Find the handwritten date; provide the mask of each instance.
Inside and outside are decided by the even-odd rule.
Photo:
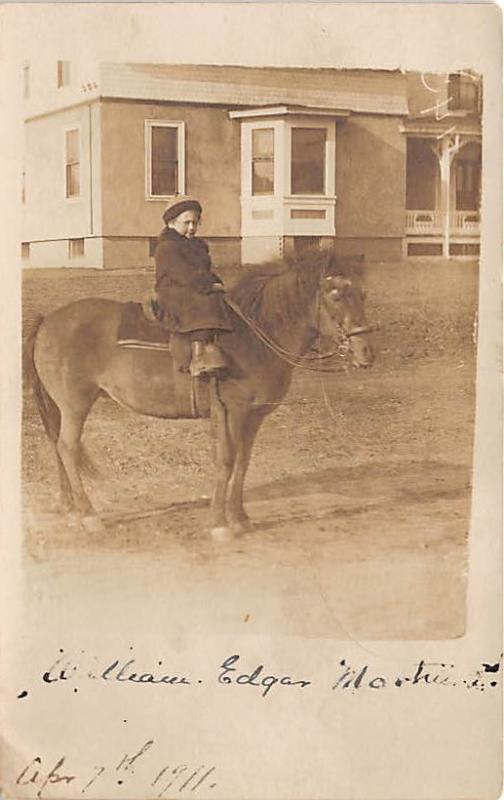
[[[108,779],[109,784],[123,785],[141,762],[145,762],[145,755],[155,747],[155,740],[149,739],[135,752],[131,755],[127,753],[110,766],[95,766],[90,774],[86,775],[84,779],[66,766],[66,756],[61,756],[49,770],[39,756],[34,757],[22,770],[16,780],[16,785],[36,788],[36,798],[42,798],[49,787],[59,784],[73,786],[73,797],[78,793],[84,796],[97,781],[101,784]],[[149,770],[145,764],[145,780],[150,789],[144,796],[159,799],[164,797],[168,791],[179,794],[197,794],[201,787],[212,789],[218,785],[214,781],[216,770],[215,765],[193,765],[173,762],[152,768],[152,762]]]

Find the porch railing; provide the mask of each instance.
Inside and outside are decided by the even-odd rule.
[[[444,222],[445,216],[444,212],[437,210],[406,210],[406,233],[410,235],[442,235],[444,228]],[[480,219],[478,211],[457,211],[450,212],[450,233],[457,235],[477,236],[480,232]]]

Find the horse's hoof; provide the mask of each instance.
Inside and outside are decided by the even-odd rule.
[[[73,503],[70,499],[65,497],[61,497],[58,502],[58,508],[60,513],[64,514],[69,515],[73,512],[74,508]]]
[[[223,542],[230,541],[234,538],[234,534],[233,530],[229,527],[225,526],[219,526],[212,528],[210,532],[213,540],[217,542]]]
[[[93,515],[82,516],[81,523],[84,529],[89,533],[104,533],[106,529],[104,524],[100,517]]]
[[[230,527],[234,534],[237,535],[243,534],[249,532],[254,528],[251,522],[248,518],[244,518],[246,519],[241,519],[231,522]]]

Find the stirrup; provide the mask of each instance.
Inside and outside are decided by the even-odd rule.
[[[192,342],[192,356],[189,370],[191,377],[198,377],[202,375],[208,375],[223,374],[228,365],[226,360],[220,348],[214,343],[197,342]]]

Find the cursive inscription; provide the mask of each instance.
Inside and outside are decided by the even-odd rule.
[[[95,680],[126,682],[141,684],[147,684],[184,685],[189,686],[192,682],[188,677],[167,672],[160,669],[152,669],[143,670],[137,667],[136,658],[124,659],[115,659],[104,668],[100,668],[94,672],[84,670],[70,658],[63,653],[57,658],[48,670],[42,674],[42,681],[50,684],[85,677]],[[163,662],[159,661],[157,667],[161,667]]]
[[[189,686],[191,682],[185,677],[181,677],[159,673],[152,673],[150,672],[140,673],[133,670],[135,659],[131,659],[122,665],[118,659],[109,665],[102,673],[101,678],[104,680],[129,681],[135,683],[167,684],[172,685],[184,684]]]
[[[161,761],[162,766],[146,756],[155,754],[156,742],[150,738],[133,753],[126,753],[119,758],[113,760],[111,765],[94,766],[87,774],[78,774],[77,770],[68,771],[64,768],[67,756],[61,756],[52,768],[45,767],[40,756],[35,756],[22,770],[14,783],[19,786],[36,788],[36,798],[42,798],[47,787],[56,784],[73,784],[72,796],[85,796],[93,785],[99,785],[102,796],[109,795],[114,786],[124,786],[137,769],[143,771],[144,784],[151,788],[144,793],[144,798],[164,798],[167,792],[196,795],[201,788],[214,789],[217,785],[215,779],[216,765],[180,763],[175,758],[169,763]]]
[[[76,780],[76,775],[64,774],[61,770],[65,762],[65,756],[61,757],[54,766],[47,771],[43,767],[41,758],[37,756],[29,762],[16,779],[16,785],[23,786],[32,785],[37,787],[36,797],[41,798],[44,791],[48,785],[62,783],[69,784]]]
[[[284,686],[305,688],[312,683],[308,680],[295,680],[289,676],[263,675],[264,665],[258,665],[250,672],[244,671],[242,674],[236,665],[241,657],[238,655],[232,655],[223,662],[220,666],[220,672],[218,676],[218,682],[222,684],[229,685],[233,683],[237,685],[248,685],[262,688],[262,697],[266,697],[269,692],[275,685]]]
[[[254,687],[257,691],[251,694],[261,698],[272,696],[280,690],[304,689],[322,684],[313,677],[293,677],[291,672],[281,673],[271,672],[263,663],[243,666],[242,655],[236,654],[230,655],[216,666],[209,665],[210,675],[195,677],[176,669],[165,670],[162,660],[157,662],[157,669],[138,666],[136,658],[117,658],[100,665],[97,658],[93,657],[94,667],[91,671],[80,664],[80,660],[69,657],[62,649],[60,654],[51,666],[40,676],[45,684],[56,685],[70,681],[76,682],[85,679],[108,683],[117,682],[127,686],[148,685],[154,687],[169,687],[176,691],[178,687],[184,687],[180,691],[187,691],[186,687],[197,687],[214,683],[219,686]],[[483,691],[487,688],[495,688],[499,682],[502,660],[502,655],[495,663],[481,662],[481,666],[468,675],[460,674],[454,664],[446,662],[432,662],[422,659],[404,673],[385,673],[370,664],[352,665],[344,658],[340,660],[328,689],[352,694],[367,689],[375,690],[394,689],[411,686],[464,687],[468,689]],[[18,693],[19,700],[28,697],[28,691],[24,690]],[[291,694],[300,694],[297,690]],[[50,780],[55,783],[53,775]]]

